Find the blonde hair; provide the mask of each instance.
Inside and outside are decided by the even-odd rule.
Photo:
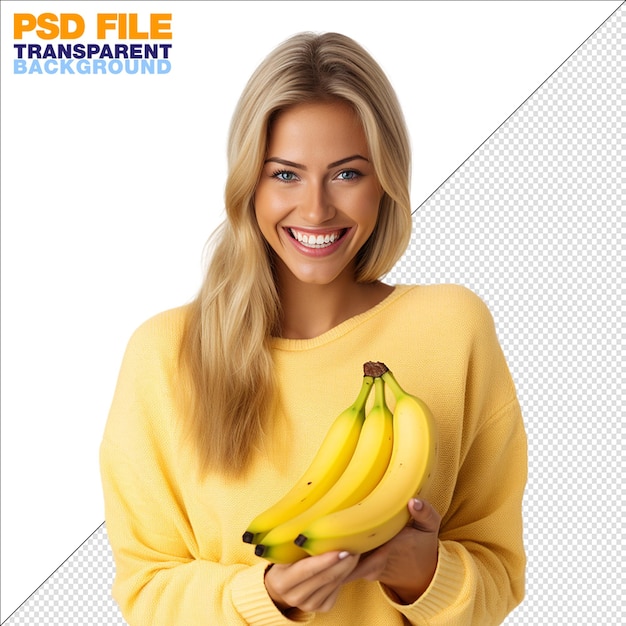
[[[192,304],[181,348],[181,365],[186,368],[191,380],[190,405],[186,413],[188,432],[199,455],[201,472],[216,471],[233,478],[244,475],[254,456],[273,437],[273,413],[277,400],[270,338],[280,332],[280,304],[272,269],[272,252],[263,239],[254,215],[254,194],[266,154],[268,132],[273,119],[283,110],[303,102],[342,100],[351,104],[362,122],[374,168],[384,191],[375,230],[358,254],[355,280],[368,283],[377,280],[390,270],[407,247],[411,228],[409,187],[410,167],[410,146],[402,112],[393,88],[381,68],[366,50],[350,38],[336,33],[300,33],[285,41],[266,57],[250,78],[235,109],[230,128],[228,147],[228,174],[225,190],[226,220],[211,237],[212,255],[201,290]]]

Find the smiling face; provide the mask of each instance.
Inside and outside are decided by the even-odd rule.
[[[301,282],[320,285],[329,284],[339,279],[354,281],[355,256],[374,230],[377,220],[382,191],[372,165],[365,135],[359,119],[348,104],[342,102],[299,104],[279,114],[271,126],[267,155],[255,195],[255,213],[261,232],[277,256],[279,278],[293,276]]]

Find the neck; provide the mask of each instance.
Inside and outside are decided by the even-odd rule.
[[[380,282],[368,283],[357,283],[352,276],[338,279],[329,284],[319,285],[300,282],[291,275],[283,278],[279,281],[279,290],[282,307],[281,337],[293,339],[308,339],[319,336],[352,317],[366,311],[377,304],[391,292],[394,288]]]

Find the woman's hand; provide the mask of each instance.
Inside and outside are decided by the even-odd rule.
[[[294,608],[307,612],[325,612],[330,610],[334,605],[342,585],[356,579],[378,580],[393,592],[401,603],[410,604],[422,595],[432,580],[437,564],[438,536],[441,519],[439,515],[427,501],[413,499],[408,506],[411,516],[410,523],[392,539],[378,548],[364,555],[351,555],[346,552],[329,552],[321,555],[308,557],[291,564],[274,564],[265,573],[265,585],[268,593],[278,608],[285,613]]]
[[[304,558],[292,564],[275,564],[266,570],[265,577],[265,587],[276,606],[287,615],[290,609],[296,608],[306,612],[325,612],[330,610],[334,605],[340,589],[359,562],[359,556],[337,551]]]
[[[429,585],[434,575],[438,557],[438,536],[441,518],[435,509],[426,501],[414,499],[407,504],[412,518],[405,528],[389,541],[378,548],[362,556],[357,566],[353,569],[346,582],[357,579],[378,580],[398,596],[399,603],[410,604],[422,595]]]

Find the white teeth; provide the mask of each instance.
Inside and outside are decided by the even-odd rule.
[[[340,237],[341,233],[340,231],[323,235],[317,235],[312,234],[308,235],[290,228],[290,232],[294,238],[296,238],[298,242],[308,247],[317,248],[322,247],[326,247],[335,242]]]

